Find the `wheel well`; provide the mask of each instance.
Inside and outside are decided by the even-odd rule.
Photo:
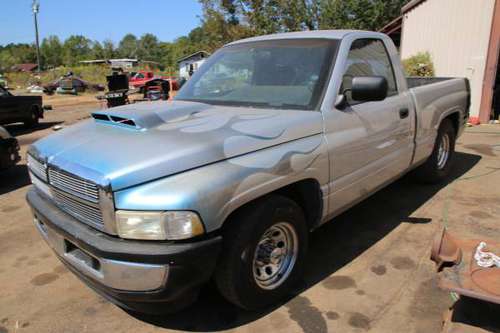
[[[289,198],[297,203],[303,209],[309,229],[312,229],[318,225],[322,215],[323,203],[321,189],[318,181],[311,179],[307,179],[288,185],[273,192]]]
[[[323,205],[321,189],[318,181],[311,179],[306,179],[286,186],[267,194],[268,195],[277,194],[288,198],[296,202],[301,207],[304,212],[307,223],[310,230],[315,228],[319,224],[322,213]],[[229,221],[234,220],[233,217],[245,208],[264,198],[266,196],[255,199],[238,208],[227,217],[223,225],[223,229],[227,227]]]
[[[454,112],[443,119],[444,122],[444,119],[448,119],[451,121],[455,131],[455,135],[458,133],[459,129],[459,112]]]

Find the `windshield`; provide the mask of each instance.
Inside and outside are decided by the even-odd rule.
[[[328,77],[333,63],[333,58],[339,41],[322,39],[287,39],[245,43],[224,47],[207,60],[179,92],[175,99],[213,104],[258,107],[309,110],[317,109]]]

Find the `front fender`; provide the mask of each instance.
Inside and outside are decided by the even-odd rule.
[[[129,210],[183,210],[196,211],[201,217],[208,232],[219,229],[228,216],[239,207],[255,199],[285,186],[304,179],[315,179],[321,186],[328,183],[329,174],[328,170],[329,166],[326,147],[323,135],[318,134],[212,164],[191,170],[127,189],[115,192],[114,196],[116,209]]]

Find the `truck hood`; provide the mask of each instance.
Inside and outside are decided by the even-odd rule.
[[[93,113],[93,118],[62,130],[34,143],[30,149],[31,153],[47,160],[49,164],[95,182],[103,186],[110,186],[114,190],[118,190],[237,156],[320,133],[322,132],[322,116],[320,112],[310,111],[283,110],[217,106],[192,102],[176,101],[172,102],[146,102],[114,108],[101,112]]]

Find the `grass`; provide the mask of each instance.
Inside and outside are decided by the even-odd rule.
[[[91,83],[97,83],[106,86],[106,76],[111,74],[111,70],[109,66],[105,65],[82,65],[70,67],[63,66],[50,70],[44,71],[39,74],[37,73],[16,72],[4,73],[10,87],[20,89],[24,89],[29,86],[34,84],[41,85],[47,84],[59,78],[70,71],[75,75]],[[146,68],[139,67],[137,68],[131,69],[131,71],[138,71]],[[154,72],[159,75],[172,75],[155,71]]]

